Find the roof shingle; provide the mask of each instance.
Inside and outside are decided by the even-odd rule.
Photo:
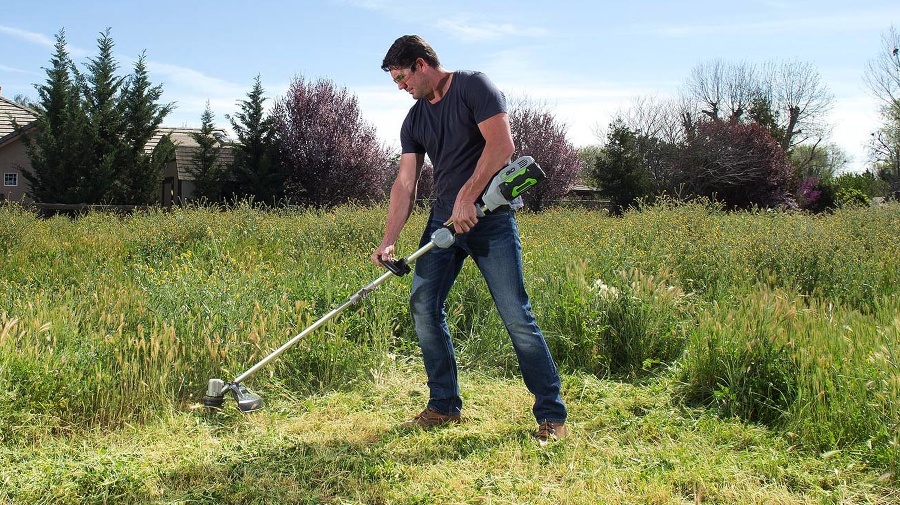
[[[21,127],[31,123],[37,119],[37,113],[30,109],[15,102],[0,96],[0,140],[9,135],[14,133],[14,122],[19,124]]]

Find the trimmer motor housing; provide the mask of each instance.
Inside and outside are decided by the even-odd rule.
[[[527,190],[546,178],[546,174],[531,156],[522,156],[509,164],[498,172],[489,184],[482,197],[485,212],[492,211],[502,206],[508,205]]]

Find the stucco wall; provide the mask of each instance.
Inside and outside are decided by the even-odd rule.
[[[30,163],[23,144],[20,140],[14,140],[0,148],[0,199],[4,199],[7,201],[16,201],[29,204],[32,200],[27,195],[30,185],[21,170],[22,166],[29,167]],[[17,186],[5,186],[6,174],[16,174],[17,182]]]

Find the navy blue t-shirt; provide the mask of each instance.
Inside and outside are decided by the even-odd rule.
[[[403,153],[427,154],[434,168],[435,201],[433,205],[434,217],[441,220],[449,219],[458,192],[472,174],[485,146],[485,141],[478,127],[479,123],[499,113],[508,111],[505,96],[483,73],[474,71],[455,71],[447,92],[436,104],[432,104],[426,99],[419,99],[411,108],[402,125],[400,140]]]

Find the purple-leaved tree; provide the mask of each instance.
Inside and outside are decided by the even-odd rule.
[[[708,196],[735,208],[764,207],[792,207],[796,205],[793,197],[798,185],[795,173],[783,149],[765,128],[757,123],[740,123],[732,121],[708,120],[701,122],[682,147],[674,163],[674,170],[677,182],[687,194],[697,196]]]
[[[284,164],[286,199],[292,203],[317,207],[329,207],[351,202],[366,203],[380,200],[386,197],[387,180],[390,176],[390,153],[379,141],[374,127],[362,119],[356,96],[328,80],[306,81],[301,75],[293,79],[285,96],[276,101],[273,109],[274,127],[280,148],[280,158]]]
[[[544,105],[525,99],[510,100],[509,118],[511,130],[516,149],[513,159],[525,155],[532,156],[547,175],[547,180],[523,195],[526,207],[531,210],[538,211],[559,200],[569,192],[578,174],[580,167],[577,150],[566,138],[566,126],[557,121],[553,113]]]

